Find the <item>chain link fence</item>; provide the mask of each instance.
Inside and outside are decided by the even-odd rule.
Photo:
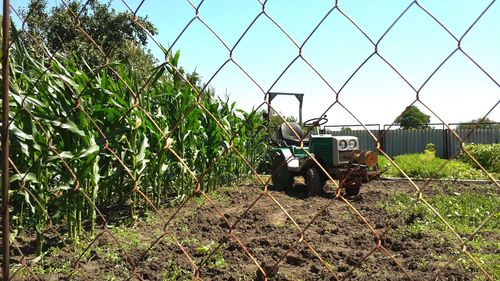
[[[345,12],[341,1],[335,1],[302,42],[296,40],[266,7],[270,1],[258,2],[261,7],[233,45],[226,41],[204,16],[202,7],[211,1],[186,2],[192,14],[170,46],[164,45],[155,28],[139,14],[147,1],[120,1],[127,9],[107,19],[105,11],[110,8],[95,1],[75,2],[62,0],[52,12],[58,14],[59,23],[49,30],[43,24],[47,19],[38,7],[45,1],[34,1],[23,11],[4,0],[2,157],[3,193],[3,280],[56,280],[132,279],[145,280],[209,279],[235,280],[247,279],[416,280],[493,280],[498,278],[498,267],[485,267],[484,255],[498,262],[498,245],[476,248],[487,240],[498,241],[498,206],[493,205],[486,214],[469,226],[472,230],[457,229],[433,198],[443,187],[436,188],[433,175],[422,181],[414,180],[388,156],[389,163],[405,176],[400,190],[387,189],[390,182],[370,182],[377,191],[353,200],[345,196],[338,181],[331,179],[329,196],[296,199],[294,193],[274,191],[267,164],[266,124],[261,115],[268,107],[278,113],[269,100],[269,92],[297,61],[305,63],[311,74],[319,78],[331,92],[327,109],[316,116],[324,116],[332,107],[344,110],[371,135],[380,156],[387,156],[374,134],[360,120],[353,109],[342,102],[343,90],[369,61],[379,59],[414,92],[414,100],[409,104],[422,106],[444,125],[461,146],[461,157],[469,158],[488,180],[488,197],[498,198],[498,175],[486,169],[464,146],[479,124],[464,136],[459,136],[438,113],[452,104],[428,105],[420,96],[421,91],[453,56],[460,54],[473,64],[479,73],[499,88],[498,78],[486,70],[462,45],[477,23],[499,4],[488,2],[463,34],[455,34],[436,16],[418,1],[410,1],[378,38],[373,38]],[[389,33],[415,8],[454,40],[456,46],[420,85],[413,84],[379,49]],[[340,16],[369,42],[373,50],[342,85],[333,85],[325,74],[303,54],[303,48],[331,15]],[[296,53],[268,87],[248,71],[234,54],[257,20],[264,20],[279,30]],[[196,23],[206,27],[206,35],[219,42],[227,57],[204,83],[196,73],[188,73],[180,66],[177,43]],[[253,112],[240,112],[208,85],[229,65],[241,71],[241,75],[259,91],[261,103]],[[400,226],[422,219],[427,214],[434,218],[441,232],[403,234]],[[151,54],[138,51],[148,41],[165,53],[164,61],[155,62]],[[402,192],[409,197],[382,219],[383,204],[397,198]],[[118,25],[125,33],[102,35],[102,28],[93,25],[92,16],[111,28]],[[445,249],[437,251],[413,245],[425,239],[428,247]],[[452,160],[447,160],[435,169],[435,174],[449,166]],[[482,116],[487,118],[498,106],[499,100]],[[10,25],[9,12],[21,23]],[[281,120],[294,130],[283,114],[278,114]],[[457,193],[452,184],[443,190]],[[446,210],[455,208],[455,203],[450,201]],[[347,247],[354,251],[337,251]]]

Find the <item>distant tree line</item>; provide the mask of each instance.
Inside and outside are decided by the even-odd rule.
[[[397,118],[395,123],[400,126],[400,128],[404,130],[421,129],[425,129],[430,128],[430,116],[424,113],[414,105],[411,105],[406,108],[401,115]],[[500,129],[500,123],[490,119],[486,117],[487,118],[479,118],[466,122],[461,122],[457,127],[457,129]]]
[[[497,122],[488,118],[477,118],[479,119],[474,119],[468,122],[464,122],[457,126],[458,129],[472,129],[476,128],[481,129],[500,129],[500,122]]]

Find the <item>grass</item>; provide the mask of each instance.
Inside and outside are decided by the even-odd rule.
[[[117,227],[112,229],[113,234],[123,246],[124,250],[128,250],[140,248],[147,246],[143,244],[143,240],[139,233],[138,234],[136,230],[130,228],[124,227]]]
[[[471,234],[489,217],[497,211],[497,207],[500,206],[500,201],[499,197],[492,194],[479,194],[465,191],[467,192],[457,193],[450,195],[440,194],[433,196],[430,203],[442,214],[455,229],[458,233]],[[498,213],[482,227],[482,231],[498,231],[498,224],[500,217]]]
[[[500,198],[493,189],[486,193],[483,188],[472,188],[463,192],[441,193],[424,197],[458,234],[464,239],[475,233],[480,226],[480,232],[470,241],[466,243],[469,251],[472,255],[495,280],[500,280],[500,243],[496,240],[500,233],[499,225],[500,217],[498,210],[500,203]],[[397,230],[398,235],[411,238],[420,237],[424,235],[435,238],[436,242],[451,243],[455,252],[440,255],[437,259],[445,262],[456,255],[460,255],[456,262],[464,268],[476,272],[480,276],[475,262],[459,251],[461,247],[449,228],[426,205],[405,193],[396,193],[390,201],[378,204],[391,215],[400,215],[404,223]],[[478,189],[484,192],[477,193]]]
[[[39,275],[42,276],[49,274],[56,274],[67,275],[71,273],[74,269],[72,268],[71,261],[67,260],[60,260],[62,261],[54,260],[48,260],[42,259],[39,264],[36,265],[33,269],[34,272]],[[52,251],[53,250],[49,251],[48,255],[53,255]]]

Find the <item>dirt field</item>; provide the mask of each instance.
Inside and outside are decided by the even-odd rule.
[[[407,276],[398,266],[402,266],[412,280],[474,280],[482,274],[463,256],[457,257],[459,248],[450,232],[412,234],[401,230],[404,225],[412,223],[404,215],[389,213],[384,206],[398,193],[405,193],[415,198],[412,187],[406,182],[376,181],[364,186],[360,197],[349,202],[362,214],[378,234],[387,231],[381,243],[387,251],[376,250],[370,257],[363,259],[377,246],[375,236],[363,221],[343,202],[333,198],[333,193],[328,193],[321,197],[307,198],[305,186],[298,183],[291,191],[268,191],[288,212],[303,229],[326,204],[331,204],[305,232],[304,240],[300,242],[300,233],[287,216],[270,197],[264,196],[241,218],[242,213],[260,196],[261,192],[256,184],[248,183],[236,188],[225,188],[212,196],[231,225],[237,222],[232,232],[267,272],[272,280],[334,280],[343,278],[357,280],[408,280]],[[164,227],[159,219],[151,216],[134,224],[133,228],[120,227],[110,230],[121,244],[121,250],[112,236],[105,234],[98,237],[87,251],[85,246],[76,249],[50,252],[43,263],[37,266],[46,269],[33,269],[44,280],[74,279],[109,280],[135,279],[134,274],[145,280],[180,280],[192,278],[192,266],[173,238],[166,236],[158,241]],[[169,225],[170,230],[196,264],[204,263],[198,275],[205,280],[257,280],[264,279],[257,266],[234,239],[227,235],[230,228],[211,205],[199,197],[185,205]],[[423,193],[429,196],[438,192],[451,193],[472,188],[470,184],[446,183],[435,183]],[[498,232],[480,234],[488,240],[499,241]],[[83,257],[79,263],[79,269],[75,272],[71,266],[81,252]],[[175,209],[162,210],[164,219],[168,219]],[[498,257],[499,247],[485,249]],[[495,190],[494,186],[483,186]],[[47,268],[61,269],[51,271]],[[278,266],[271,269],[280,260]]]

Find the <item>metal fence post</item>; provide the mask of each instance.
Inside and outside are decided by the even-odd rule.
[[[445,159],[449,159],[451,155],[450,154],[450,147],[449,136],[449,132],[447,128],[443,128],[442,132],[443,134],[443,158]]]
[[[3,10],[2,33],[3,31],[2,46],[3,53],[2,60],[2,89],[3,93],[2,98],[2,175],[2,233],[3,259],[2,263],[3,273],[3,280],[8,280],[9,278],[10,243],[9,238],[9,171],[9,124],[9,55],[10,9],[10,5],[9,0],[3,0]]]

